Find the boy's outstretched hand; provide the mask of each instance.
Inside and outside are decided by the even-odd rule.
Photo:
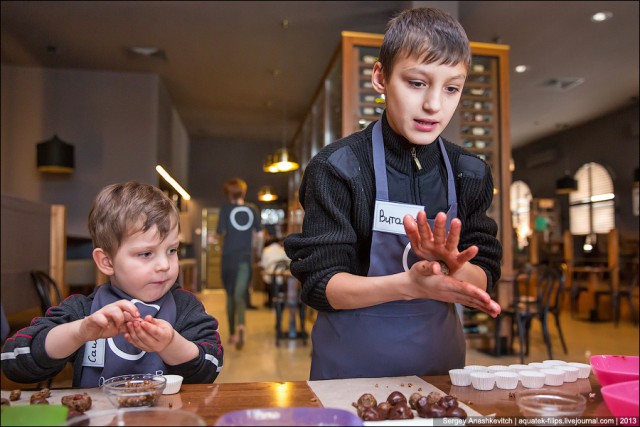
[[[458,247],[462,225],[461,221],[455,217],[451,222],[449,233],[446,232],[446,215],[442,211],[436,215],[432,231],[427,221],[426,212],[420,211],[415,219],[410,215],[406,215],[403,220],[403,224],[412,249],[417,256],[428,261],[418,262],[412,266],[410,273],[419,284],[428,283],[428,286],[421,286],[421,298],[428,298],[448,302],[457,303],[484,311],[493,317],[497,316],[501,310],[499,304],[491,299],[490,295],[484,290],[470,282],[460,270],[479,253],[477,246],[472,246],[459,253]],[[444,275],[440,264],[435,260],[444,262],[448,268],[448,277]],[[437,281],[428,278],[436,275],[440,276]],[[460,271],[459,275],[455,274]]]
[[[452,219],[448,236],[446,232],[446,214],[439,212],[436,216],[434,223],[434,228],[432,232],[427,220],[426,212],[420,211],[417,215],[416,221],[411,215],[406,215],[403,220],[403,224],[412,249],[416,255],[423,259],[431,261],[436,260],[441,260],[448,266],[451,276],[464,265],[464,264],[476,256],[478,252],[477,246],[471,246],[460,253],[457,247],[459,242],[462,224],[460,220],[456,218]]]

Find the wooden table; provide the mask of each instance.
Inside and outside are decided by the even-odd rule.
[[[204,384],[183,384],[180,393],[172,395],[163,395],[158,402],[158,406],[194,412],[204,419],[207,425],[213,426],[221,416],[231,411],[260,408],[287,407],[322,407],[322,404],[304,380],[293,382],[267,382]],[[502,418],[500,425],[518,425],[516,417],[522,417],[513,396],[516,391],[525,390],[520,384],[516,390],[503,390],[496,388],[490,391],[478,391],[470,387],[452,386],[448,376],[420,377],[443,392],[454,396],[476,411],[484,415],[493,415]],[[612,417],[600,393],[600,385],[592,374],[589,379],[584,379],[558,387],[551,387],[552,389],[581,394],[587,398],[587,407],[581,417]],[[400,390],[409,398],[409,389]],[[503,421],[507,418],[511,418],[511,424]],[[99,389],[89,389],[90,392],[99,392]],[[360,396],[353,396],[354,402]],[[594,397],[588,398],[592,392]]]
[[[180,394],[162,397],[180,398],[182,409],[196,412],[206,421],[207,425],[214,425],[218,418],[227,412],[246,409],[270,407],[322,407],[321,403],[304,380],[294,382],[284,382],[226,383],[207,385],[183,385]],[[470,387],[452,386],[448,376],[421,377],[444,392],[453,395],[483,415],[496,414],[497,417],[517,417],[521,416],[512,394],[523,389],[520,384],[516,390],[503,390],[495,388],[490,391],[478,391]],[[582,417],[612,417],[611,413],[606,406],[600,393],[600,385],[592,374],[590,379],[583,379],[573,383],[566,383],[560,387],[551,387],[554,389],[583,394],[587,399],[587,407]],[[595,393],[595,397],[589,400],[589,393]]]

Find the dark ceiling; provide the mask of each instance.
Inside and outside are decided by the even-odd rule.
[[[382,33],[390,16],[413,4],[434,5],[456,12],[472,41],[505,43],[510,46],[510,65],[527,64],[532,70],[524,74],[510,73],[512,146],[517,147],[560,130],[577,125],[629,104],[638,97],[638,1],[549,2],[527,1],[513,2],[491,1],[426,2],[368,1],[258,1],[112,1],[96,2],[74,1],[1,1],[1,64],[156,73],[161,77],[175,106],[192,138],[206,138],[214,141],[239,140],[273,143],[283,137],[283,110],[287,111],[288,135],[292,135],[299,125],[337,47],[343,30]],[[137,57],[128,53],[125,47],[162,47],[166,57]],[[570,78],[584,79],[583,83],[569,90],[543,87],[543,83],[552,79],[562,81]],[[591,14],[602,10],[612,11],[613,19],[597,24],[590,21]],[[289,20],[289,29],[282,30],[282,19]],[[274,79],[274,69],[281,71]]]

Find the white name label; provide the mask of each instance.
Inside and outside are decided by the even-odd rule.
[[[89,341],[85,343],[85,349],[83,361],[82,366],[98,367],[104,367],[105,343],[105,339],[97,339],[99,340]]]
[[[377,200],[375,206],[374,215],[373,230],[378,231],[404,235],[406,234],[403,223],[404,216],[408,214],[412,215],[414,219],[417,218],[417,213],[422,210],[424,210],[424,206],[383,201]]]

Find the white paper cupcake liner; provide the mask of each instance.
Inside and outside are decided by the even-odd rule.
[[[520,380],[523,386],[527,388],[541,388],[545,385],[546,376],[545,374],[535,370],[528,370],[518,372],[520,373]]]
[[[493,389],[495,385],[496,379],[496,375],[493,373],[476,371],[472,371],[470,374],[472,384],[475,389],[484,391]]]
[[[179,393],[183,379],[183,377],[179,375],[164,375],[167,381],[165,389],[163,391],[163,395],[169,395]]]
[[[559,365],[566,365],[567,363],[566,361],[553,359],[548,359],[550,360],[545,360],[541,363],[546,366],[544,367],[549,367]]]
[[[470,374],[474,371],[463,369],[450,369],[449,373],[452,385],[459,386],[467,386],[471,385],[471,379]]]
[[[521,364],[512,364],[507,366],[512,370],[518,372],[516,371],[525,370],[529,370],[533,369],[533,368],[527,365]]]
[[[502,371],[512,371],[510,370],[512,369],[505,365],[492,365],[487,367],[487,372],[491,372],[496,373]]]
[[[545,366],[543,363],[539,362],[532,362],[528,364],[529,367],[533,369],[543,369],[548,367],[549,366]]]
[[[577,381],[579,373],[579,368],[571,366],[561,365],[557,365],[559,366],[554,366],[554,369],[559,369],[565,371],[565,375],[564,380],[566,382],[573,382]]]
[[[502,371],[495,372],[496,380],[496,384],[498,388],[503,389],[515,389],[517,386],[520,378],[519,374],[510,370]]]
[[[470,371],[474,371],[487,372],[487,366],[477,365],[468,365],[463,368]]]
[[[564,383],[565,371],[559,369],[551,368],[546,369],[542,369],[539,371],[545,375],[545,384],[551,386],[560,386]]]
[[[578,378],[580,379],[584,379],[589,377],[591,372],[591,365],[583,363],[575,362],[571,362],[567,364],[569,365],[568,366],[576,367],[579,369]]]

